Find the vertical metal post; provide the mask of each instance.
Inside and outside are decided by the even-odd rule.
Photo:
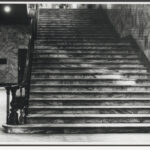
[[[9,116],[10,102],[10,87],[6,87],[5,89],[6,89],[7,100],[6,109],[7,113],[6,114],[6,124],[10,123],[9,122]]]

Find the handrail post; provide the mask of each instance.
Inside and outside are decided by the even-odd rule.
[[[10,123],[9,122],[9,115],[10,101],[10,87],[5,87],[6,91],[7,100],[6,107],[6,112],[7,110],[6,117],[6,124]]]

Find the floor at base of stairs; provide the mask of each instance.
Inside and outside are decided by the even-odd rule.
[[[1,128],[0,131],[0,145],[5,144],[9,145],[14,144],[25,144],[29,145],[30,144],[34,144],[39,145],[37,144],[50,145],[64,145],[62,144],[72,145],[76,144],[95,145],[150,145],[150,133],[145,133],[129,134],[125,133],[117,134],[76,134],[8,134],[3,132]]]

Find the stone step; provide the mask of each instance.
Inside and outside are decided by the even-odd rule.
[[[143,98],[149,98],[150,96],[150,92],[148,91],[30,91],[30,97],[33,98],[107,98],[111,97],[114,98],[118,97],[123,98],[132,98],[136,97]]]
[[[53,61],[48,61],[44,62],[43,60],[43,62],[33,61],[33,63],[31,64],[39,66],[37,65],[58,65],[60,64],[65,66],[70,65],[75,65],[79,66],[77,65],[84,66],[88,66],[86,65],[90,66],[94,66],[92,65],[98,66],[96,65],[101,66],[141,66],[145,65],[141,63],[143,62],[134,61],[124,62],[112,62],[114,61],[108,62],[103,62],[93,61],[89,62],[85,61],[79,61],[81,62],[77,61],[69,61],[63,62],[65,61],[59,61],[59,63],[56,59],[55,61],[51,60]]]
[[[36,50],[32,53],[35,55],[49,55],[53,54],[58,55],[58,54],[63,55],[69,54],[70,55],[99,55],[97,54],[102,55],[139,55],[134,52],[136,51],[129,50],[127,51],[123,50],[125,51],[121,50],[123,51],[116,50],[118,51],[112,50],[113,51],[107,50],[108,51],[102,50],[104,51],[100,50],[61,50],[57,49],[59,50]]]
[[[69,79],[61,78],[56,78],[52,79],[48,78],[34,78],[31,80],[31,84],[40,84],[51,85],[60,84],[64,85],[68,84],[75,85],[82,84],[80,85],[85,84],[83,85],[87,84],[91,84],[89,85],[94,84],[92,85],[99,84],[106,84],[106,85],[110,84],[114,84],[117,85],[115,84],[131,85],[144,84],[148,85],[150,84],[150,80],[148,79],[119,79],[119,78],[114,79],[108,78],[110,79],[96,78],[95,79],[83,78],[85,79],[81,78],[76,79],[70,78],[71,79],[67,78]]]
[[[150,98],[141,98],[136,97],[132,98],[30,98],[29,101],[29,106],[140,106],[150,106]]]
[[[71,70],[72,69],[80,67],[81,69],[85,69],[90,68],[88,69],[95,68],[101,69],[108,68],[123,68],[121,69],[125,68],[127,69],[129,68],[138,69],[142,69],[146,68],[142,65],[134,64],[136,65],[132,64],[134,65],[130,64],[125,65],[123,64],[111,64],[113,65],[109,64],[85,64],[87,63],[81,64],[73,64],[69,63],[71,64],[68,63],[64,64],[60,62],[61,63],[54,64],[56,63],[34,63],[32,64],[32,68],[47,68],[45,69],[49,68],[53,68],[56,67],[56,68],[60,67],[64,68],[64,67],[68,68],[69,66]]]
[[[130,66],[132,65],[126,66],[121,65],[119,66],[105,66],[107,67],[101,66],[95,66],[97,65],[92,66],[88,65],[84,66],[78,65],[79,66],[72,65],[74,66],[69,65],[71,66],[64,65],[58,64],[60,65],[52,65],[48,66],[50,65],[41,66],[33,65],[32,68],[33,70],[37,70],[41,69],[41,71],[44,70],[49,70],[53,69],[58,70],[75,70],[79,71],[84,69],[85,70],[89,69],[90,72],[90,70],[94,70],[96,69],[101,71],[102,70],[112,70],[116,71],[117,69],[117,71],[122,70],[138,70],[147,72],[147,71],[146,67],[142,66]]]
[[[90,69],[76,69],[64,68],[64,70],[61,66],[61,68],[57,68],[56,70],[56,68],[42,69],[42,71],[44,73],[86,73],[91,72],[105,74],[111,74],[109,75],[114,74],[118,74],[122,73],[120,74],[127,73],[148,73],[150,72],[144,69],[140,70],[142,69],[136,70],[138,69],[112,69],[114,68],[110,69],[112,68],[106,69],[92,69],[94,68]],[[36,72],[40,72],[41,70],[41,69],[34,69],[31,71]]]
[[[68,16],[62,17],[64,16],[60,17],[60,18],[48,15],[44,17],[40,17],[38,18],[40,23],[43,22],[56,22],[54,23],[61,22],[71,23],[78,22],[76,23],[80,22],[83,23],[81,22],[87,23],[91,23],[91,25],[93,20],[93,24],[94,26],[94,23],[105,24],[109,24],[108,21],[109,20],[106,20],[100,16],[98,17],[93,15],[89,17],[80,16],[76,17],[78,16]]]
[[[65,134],[84,133],[149,133],[150,131],[150,124],[148,123],[108,123],[78,123],[72,124],[64,123],[58,124],[54,123],[56,124],[35,124],[17,125],[3,125],[5,132],[9,133],[22,134],[20,133],[27,134],[49,134]]]
[[[85,28],[83,27],[87,28],[91,27],[90,28],[92,27],[93,28],[98,28],[103,29],[101,28],[106,29],[112,29],[112,26],[110,25],[105,24],[101,25],[98,24],[90,26],[90,25],[86,23],[72,24],[68,23],[60,24],[49,23],[45,22],[47,23],[40,23],[38,24],[38,28],[45,28],[43,29],[50,28],[57,28],[55,29],[60,28],[70,28],[68,29],[72,28],[74,29],[78,28],[76,29],[81,28]]]
[[[78,84],[80,85],[63,85],[59,84],[55,85],[36,84],[31,84],[30,87],[31,89],[30,90],[31,92],[38,91],[61,91],[59,92],[63,91],[70,92],[76,91],[74,92],[79,91],[96,91],[94,92],[103,91],[115,91],[113,92],[118,91],[146,91],[146,92],[150,91],[150,85],[124,85],[118,84],[114,85],[108,84],[109,85],[104,84],[98,85],[92,85],[88,84],[82,85]]]
[[[148,114],[46,114],[34,114],[27,116],[27,123],[30,124],[37,124],[43,123],[41,124],[54,123],[56,124],[61,123],[68,123],[66,124],[75,123],[111,123],[109,122],[114,123],[150,123],[150,115]]]
[[[77,37],[75,38],[82,37],[108,37],[108,36],[112,37],[117,38],[115,34],[111,33],[92,33],[94,34],[90,33],[80,33],[82,34],[74,33],[68,33],[68,32],[64,34],[65,33],[59,32],[61,33],[55,32],[46,32],[42,33],[38,32],[37,35],[37,37],[53,37],[53,36],[61,38],[59,37],[69,37],[67,38],[72,37]]]
[[[150,114],[150,106],[30,106],[28,110],[28,114]]]
[[[78,57],[74,58],[54,58],[50,57],[52,58],[33,58],[33,63],[54,63],[58,62],[65,63],[83,63],[81,62],[90,63],[105,63],[103,64],[110,63],[129,63],[127,62],[136,63],[141,63],[139,59],[135,58],[127,58],[129,59],[125,58],[100,58],[102,59],[96,58],[76,58]]]
[[[40,46],[42,45],[36,45],[35,43],[35,50],[39,49],[40,50],[48,50],[46,49],[50,50],[48,49],[55,50],[59,49],[62,50],[60,49],[65,50],[110,50],[108,51],[115,50],[119,50],[117,51],[126,50],[133,50],[133,48],[131,46],[127,45],[120,45],[115,43],[111,45],[108,43],[103,43],[103,45],[97,45],[93,46],[92,44],[92,46],[88,44],[88,46],[86,46],[83,42],[82,44],[84,45],[77,45],[73,46],[73,45],[71,46],[69,45],[66,47],[59,45],[55,46],[57,45],[53,46],[53,45],[48,46],[44,45]]]
[[[38,72],[32,72],[32,79],[35,78],[51,78],[49,79],[53,78],[51,79],[58,78],[67,78],[65,79],[72,78],[72,79],[79,78],[88,78],[92,79],[90,78],[94,79],[92,78],[108,79],[134,79],[134,80],[137,79],[148,79],[150,78],[150,74],[148,73],[134,73],[118,74],[107,74],[93,73],[95,72],[91,73],[90,72],[88,73],[54,73]]]
[[[86,43],[91,42],[92,44],[90,45],[98,44],[96,43],[103,42],[108,42],[112,41],[117,42],[117,40],[115,39],[87,39],[83,38],[85,39],[38,39],[34,42],[37,44],[37,43],[40,44],[54,44],[58,45],[56,44],[60,42],[61,43],[67,44],[65,43],[70,43],[71,46],[73,43],[73,45],[76,44],[83,42]]]
[[[65,55],[61,54],[63,55],[59,54],[52,54],[48,56],[46,55],[35,55],[32,57],[37,59],[40,58],[44,58],[46,62],[46,59],[56,58],[56,59],[60,58],[62,59],[66,58],[81,59],[90,59],[88,58],[95,59],[104,59],[102,58],[111,59],[115,59],[113,58],[117,59],[120,58],[120,59],[124,58],[125,59],[136,59],[140,58],[138,56],[134,54],[130,55],[131,54],[120,55],[122,54],[118,55],[120,54],[113,55],[109,54],[111,55],[106,54],[104,55],[96,55],[88,54],[90,55],[82,54],[84,55],[80,54],[73,55],[69,54],[63,54]]]
[[[98,36],[94,37],[89,36],[88,38],[88,36],[82,37],[72,37],[74,36],[70,37],[64,37],[66,36],[60,37],[61,36],[57,37],[56,36],[50,37],[45,37],[39,36],[41,37],[37,37],[37,41],[66,41],[64,40],[72,41],[76,42],[74,41],[88,40],[92,41],[97,40],[112,40],[112,41],[117,39],[114,37],[113,37],[108,36],[110,37],[105,36],[107,37],[102,37]]]
[[[99,46],[106,47],[111,47],[109,46],[114,47],[127,47],[131,46],[131,44],[127,42],[108,42],[104,43],[106,42],[102,43],[80,43],[82,42],[74,44],[80,47],[77,48],[85,46],[84,48],[86,48],[88,45],[89,49],[91,47],[101,47]],[[52,46],[46,45],[47,46],[43,45],[42,46],[40,45],[36,45],[35,43],[35,48],[44,47],[42,48],[46,47],[44,48],[51,47],[53,46],[51,45]],[[64,43],[61,43],[56,46],[61,46],[61,48],[63,44],[64,46]],[[72,48],[74,46],[72,42],[72,46],[71,44]],[[70,46],[67,42],[68,45],[66,46]]]

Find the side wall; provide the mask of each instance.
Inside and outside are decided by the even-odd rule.
[[[6,58],[7,60],[7,64],[0,64],[0,84],[5,83],[17,83],[18,81],[18,50],[20,46],[27,47],[28,43],[29,35],[29,30],[27,26],[23,25],[0,25],[0,58]]]
[[[150,61],[150,5],[123,5],[117,4],[115,5],[102,5],[102,6],[106,11],[110,20],[114,26],[116,30],[119,34],[121,38],[124,38],[130,35],[135,39],[139,46],[144,52]]]

